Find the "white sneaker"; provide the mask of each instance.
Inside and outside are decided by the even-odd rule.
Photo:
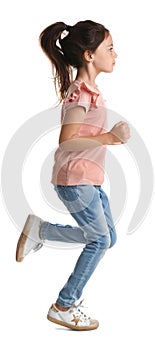
[[[16,253],[16,260],[17,262],[21,262],[24,258],[25,256],[29,254],[32,250],[35,251],[39,250],[43,245],[43,241],[40,237],[39,234],[41,226],[41,225],[43,222],[40,218],[34,215],[29,215],[27,219],[22,232],[20,236],[17,244]]]
[[[75,304],[66,311],[61,311],[53,304],[49,310],[47,317],[48,320],[57,324],[64,326],[73,330],[84,331],[89,330],[93,330],[99,327],[99,323],[98,321],[86,316],[79,308],[82,302],[80,302],[80,304],[76,306]]]

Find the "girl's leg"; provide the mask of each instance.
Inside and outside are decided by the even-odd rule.
[[[107,246],[103,235],[100,239],[100,240],[92,242],[86,245],[81,254],[75,266],[74,270],[70,276],[67,282],[64,286],[60,292],[56,302],[57,304],[66,308],[72,306],[75,302],[77,300],[81,297],[83,289],[89,279],[97,266],[100,260],[104,255],[106,251],[109,247],[109,240],[107,240]]]
[[[85,239],[83,230],[79,227],[67,225],[56,224],[52,224],[44,221],[41,227],[40,233],[40,237],[41,237],[43,241],[54,241],[68,243],[79,243],[86,244],[86,239]]]
[[[105,234],[105,230],[109,235],[109,228],[107,228],[107,222],[106,224],[107,217],[103,220],[102,216],[103,212],[102,207],[102,201],[100,204],[100,195],[97,199],[97,206],[99,202],[99,212],[96,206],[96,199],[94,196],[95,191],[94,190],[95,188],[100,189],[100,186],[62,186],[54,186],[59,197],[63,202],[69,211],[71,215],[75,218],[79,226],[75,226],[58,224],[54,224],[44,221],[41,226],[40,233],[40,237],[44,240],[51,241],[55,241],[69,243],[79,243],[86,244],[91,242],[95,240],[97,236]],[[102,222],[102,227],[104,230],[103,234],[95,230],[99,220],[103,221]],[[92,209],[90,208],[92,205]]]
[[[66,187],[62,186],[58,186],[57,191],[59,196],[63,201],[69,210],[71,214],[75,219],[82,230],[87,243],[80,256],[73,271],[64,287],[60,292],[56,303],[64,307],[68,307],[74,304],[76,300],[80,298],[84,287],[88,280],[92,274],[101,258],[105,253],[110,246],[111,242],[109,230],[107,223],[107,219],[104,213],[103,204],[100,195],[100,187],[96,186],[70,186]]]

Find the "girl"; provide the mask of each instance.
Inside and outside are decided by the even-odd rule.
[[[110,32],[101,24],[87,20],[78,22],[74,26],[69,26],[62,22],[55,23],[46,28],[40,35],[40,43],[43,50],[50,60],[53,68],[55,86],[60,102],[63,100],[61,120],[62,124],[59,141],[59,146],[55,154],[55,163],[53,169],[52,182],[58,195],[76,221],[78,226],[74,227],[48,223],[33,215],[29,215],[17,245],[16,259],[19,263],[31,250],[35,251],[42,247],[45,240],[83,243],[84,247],[79,257],[74,269],[65,285],[61,290],[56,301],[50,308],[47,317],[51,321],[75,330],[91,330],[98,327],[99,322],[84,315],[80,308],[75,302],[81,297],[83,289],[101,259],[107,250],[116,243],[116,233],[110,210],[108,199],[101,186],[104,180],[104,162],[106,145],[113,145],[127,142],[130,136],[130,131],[128,125],[122,121],[116,124],[111,130],[107,131],[106,113],[104,100],[95,82],[97,75],[102,72],[109,73],[113,71],[117,55],[114,50],[112,38]],[[76,68],[76,78],[73,80],[73,72]]]

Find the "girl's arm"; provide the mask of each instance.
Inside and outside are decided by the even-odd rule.
[[[88,149],[90,149],[104,145],[114,145],[119,144],[126,143],[130,135],[130,131],[127,123],[121,121],[114,126],[110,131],[99,135],[93,136],[79,136],[78,133],[80,127],[84,120],[85,114],[86,113],[84,108],[79,106],[72,109],[70,109],[66,112],[65,119],[62,126],[59,139],[59,144],[61,148],[67,151],[82,151]]]

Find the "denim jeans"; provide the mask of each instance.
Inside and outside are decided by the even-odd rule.
[[[116,233],[109,205],[108,198],[101,186],[86,185],[68,186],[56,185],[55,189],[59,197],[67,208],[70,213],[77,222],[78,226],[74,226],[48,223],[49,222],[44,222],[42,226],[40,235],[45,240],[66,242],[73,243],[83,243],[84,247],[79,257],[74,269],[65,285],[60,292],[57,301],[60,306],[67,307],[73,305],[80,297],[84,287],[94,271],[100,260],[104,255],[108,248],[111,248],[116,242]]]

